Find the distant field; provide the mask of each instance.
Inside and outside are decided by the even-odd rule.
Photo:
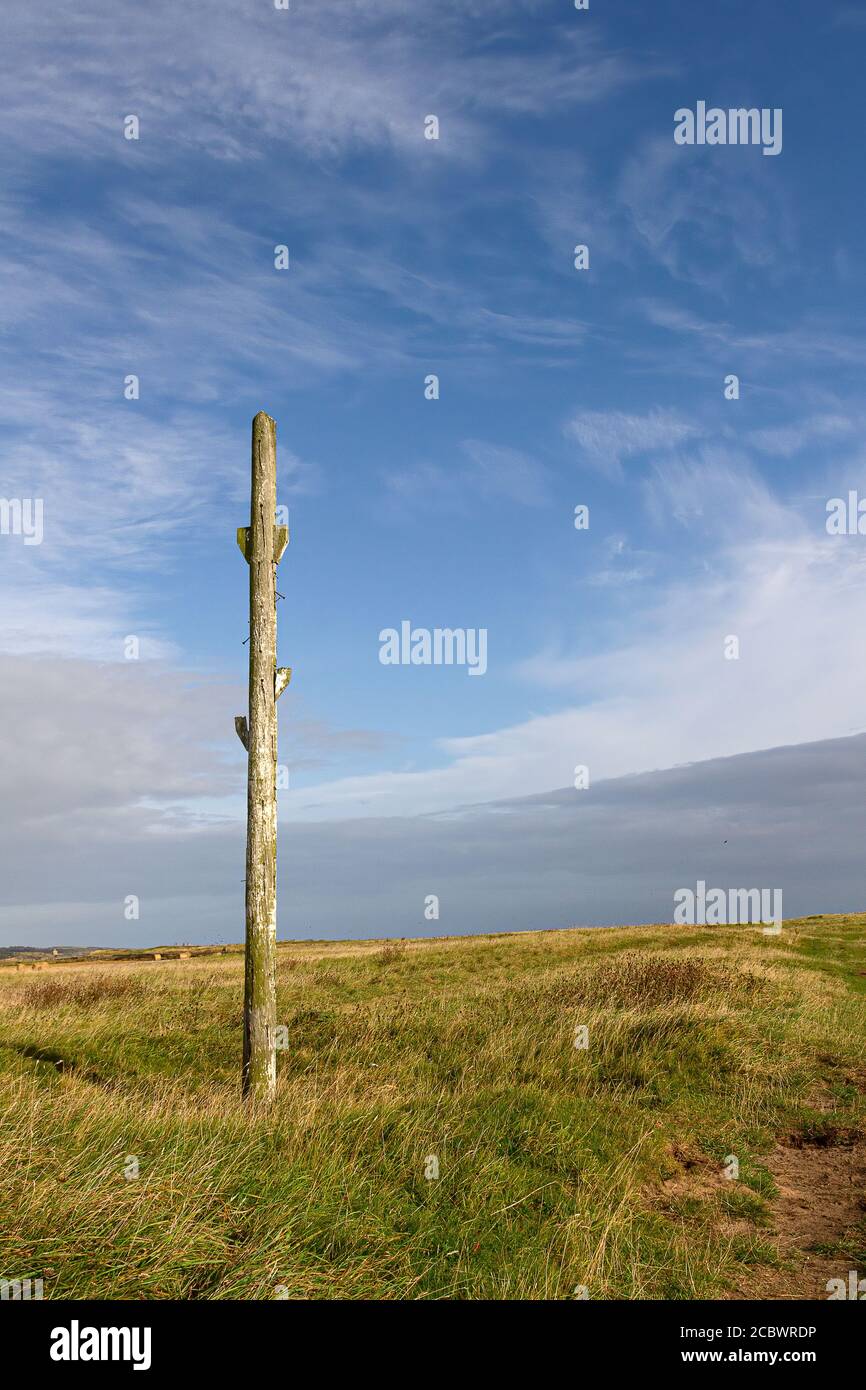
[[[289,1045],[279,1056],[279,1095],[272,1113],[248,1117],[239,1099],[243,959],[237,954],[194,955],[184,960],[97,960],[0,971],[0,1278],[43,1278],[45,1298],[197,1299],[344,1298],[572,1299],[758,1298],[826,1297],[826,1279],[866,1269],[866,1144],[866,916],[837,916],[786,924],[777,938],[754,927],[636,927],[418,941],[285,944],[279,948],[278,1015]],[[588,1027],[588,1048],[575,1047],[576,1027]]]

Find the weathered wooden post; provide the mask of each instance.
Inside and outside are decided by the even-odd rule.
[[[249,717],[237,716],[234,724],[248,755],[245,978],[242,1092],[252,1101],[271,1101],[276,1088],[276,946],[277,734],[276,701],[290,680],[291,669],[276,667],[276,567],[288,542],[288,527],[276,526],[276,427],[274,419],[259,411],[252,423],[251,500],[250,526],[237,529],[237,542],[249,565]]]

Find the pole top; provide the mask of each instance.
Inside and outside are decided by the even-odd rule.
[[[274,419],[268,415],[265,411],[259,411],[255,416],[253,422],[254,426],[258,422],[264,422],[271,426],[276,427],[276,423]]]

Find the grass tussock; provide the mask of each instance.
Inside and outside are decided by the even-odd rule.
[[[107,974],[76,973],[66,976],[60,974],[46,978],[25,986],[17,992],[17,1001],[28,1009],[43,1010],[68,1006],[79,1008],[92,1008],[105,1002],[120,999],[128,1001],[140,998],[145,994],[145,983],[138,975],[124,974],[114,976]]]
[[[405,939],[388,941],[375,953],[374,960],[378,966],[387,966],[401,962],[406,957],[407,949]]]
[[[525,985],[520,992],[529,1001],[572,1005],[576,1004],[649,1008],[686,1001],[709,1000],[720,995],[730,999],[751,998],[764,987],[764,981],[752,972],[735,969],[701,957],[680,958],[643,952],[626,952],[610,961],[587,969],[575,969],[552,980]]]

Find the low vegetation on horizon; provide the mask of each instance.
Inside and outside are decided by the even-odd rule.
[[[866,1128],[866,915],[789,921],[777,937],[754,927],[625,927],[391,942],[285,943],[278,948],[278,1097],[273,1109],[250,1113],[238,1094],[244,964],[235,953],[49,964],[38,973],[0,969],[0,1279],[43,1278],[45,1298],[140,1299],[573,1299],[819,1297],[807,1282],[866,1267],[866,1211],[851,1198],[805,1235],[783,1231],[784,1153],[818,1163],[815,1192],[840,1154],[839,1175],[860,1160]]]

